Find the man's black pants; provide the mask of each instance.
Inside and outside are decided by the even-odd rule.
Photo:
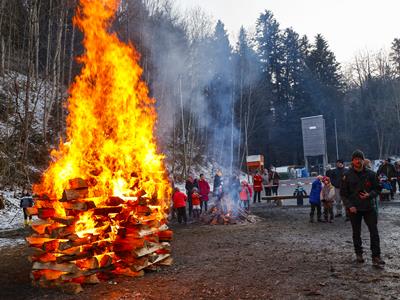
[[[261,203],[261,191],[254,191],[253,202],[254,203],[256,203],[257,198],[259,203],[260,201]]]
[[[317,211],[317,219],[320,220],[321,218],[321,205],[319,204],[311,204],[311,207],[310,218],[313,219],[315,211],[316,209]]]
[[[380,252],[380,242],[378,230],[377,225],[377,214],[374,210],[367,211],[358,211],[354,214],[349,212],[349,216],[351,221],[353,232],[353,241],[355,252],[358,256],[363,254],[361,234],[361,230],[362,218],[364,221],[368,227],[370,234],[370,241],[371,247],[372,257],[379,257],[381,253]]]
[[[202,200],[200,206],[201,204],[201,212],[203,212],[203,207],[204,209],[204,211],[207,212],[208,208],[208,201]]]
[[[182,221],[186,224],[187,223],[186,208],[187,207],[179,207],[181,208],[177,208],[177,213],[178,221],[181,225]]]

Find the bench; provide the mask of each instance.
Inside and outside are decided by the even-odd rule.
[[[297,199],[297,197],[292,195],[278,195],[276,196],[265,196],[260,198],[263,200],[272,200],[276,201],[281,200],[288,200]],[[303,199],[307,199],[309,198],[308,194],[307,196],[303,196]]]

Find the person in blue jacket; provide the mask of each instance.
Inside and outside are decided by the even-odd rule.
[[[310,218],[310,222],[313,223],[314,221],[314,213],[316,209],[317,211],[317,220],[318,222],[322,222],[321,215],[321,194],[322,186],[321,179],[322,181],[322,176],[317,176],[317,177],[313,183],[311,189],[309,197],[309,202],[311,206]]]

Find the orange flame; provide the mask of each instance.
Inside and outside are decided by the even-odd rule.
[[[87,52],[78,59],[84,67],[71,88],[68,103],[69,114],[67,120],[67,143],[60,143],[59,149],[51,151],[54,161],[45,173],[40,184],[34,187],[35,193],[46,193],[52,198],[60,199],[64,189],[68,189],[68,180],[79,177],[87,180],[89,184],[89,197],[104,196],[136,196],[142,190],[151,198],[158,199],[155,204],[164,209],[169,205],[165,200],[169,199],[170,189],[163,162],[163,156],[158,154],[153,132],[157,116],[154,106],[155,100],[149,97],[147,85],[141,80],[142,70],[138,63],[139,55],[132,46],[121,43],[115,34],[108,33],[112,18],[119,4],[119,0],[80,0],[77,17],[73,21],[84,33],[84,45]]]

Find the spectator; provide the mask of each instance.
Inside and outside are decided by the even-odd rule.
[[[203,207],[204,207],[204,211],[206,211],[208,210],[207,206],[209,199],[210,188],[209,184],[206,180],[204,174],[200,174],[200,179],[198,183],[199,189],[199,193],[201,197],[201,212],[203,211]]]
[[[24,209],[23,210],[24,218],[24,225],[26,226],[30,224],[32,219],[32,216],[28,214],[27,208],[32,207],[33,207],[34,204],[32,196],[28,193],[30,192],[25,192],[23,197],[20,200],[20,208]]]
[[[240,200],[240,205],[245,209],[248,211],[249,211],[250,207],[250,200],[252,197],[252,190],[250,185],[245,180],[241,182],[241,189],[239,195],[241,202]]]
[[[302,183],[298,181],[297,186],[293,194],[297,199],[297,206],[303,206],[304,198],[305,197],[307,196],[307,193],[302,186]]]
[[[264,169],[263,175],[262,176],[264,189],[265,191],[265,195],[267,196],[271,196],[271,187],[269,177],[270,175],[268,169]]]
[[[253,177],[253,188],[254,192],[253,203],[256,203],[257,198],[259,203],[261,202],[262,180],[263,181],[259,171],[256,171],[255,175]]]
[[[278,195],[278,190],[279,186],[280,178],[279,174],[278,174],[273,166],[271,166],[270,178],[270,182],[272,182],[272,194],[276,196]]]
[[[189,217],[192,217],[192,214],[193,208],[191,195],[194,187],[198,187],[195,182],[193,176],[190,175],[186,181],[185,187],[188,200],[188,205]]]
[[[223,186],[222,171],[218,169],[214,177],[213,192],[213,193],[216,198],[216,203],[218,206],[223,196]]]
[[[312,185],[309,197],[309,202],[311,206],[310,218],[310,222],[313,223],[314,221],[314,215],[316,209],[317,211],[317,220],[318,222],[322,222],[321,215],[321,199],[320,199],[322,187],[321,180],[322,180],[322,176],[317,176],[317,177],[312,184]]]
[[[336,168],[328,170],[325,175],[330,179],[330,181],[333,186],[335,191],[336,213],[336,217],[341,217],[343,212],[343,201],[340,195],[340,187],[342,179],[344,175],[344,174],[347,170],[344,166],[344,162],[341,158],[336,161]],[[348,218],[346,214],[346,219]]]
[[[0,210],[5,209],[5,199],[3,195],[1,193],[0,195]]]
[[[352,155],[352,164],[349,170],[343,178],[341,192],[346,207],[349,211],[353,234],[353,243],[358,263],[364,263],[361,233],[361,229],[362,219],[364,219],[370,233],[370,241],[373,265],[377,267],[382,267],[385,263],[381,258],[380,239],[377,224],[378,220],[376,211],[373,203],[379,193],[379,184],[377,176],[374,172],[364,167],[364,154],[359,150],[355,150]]]
[[[391,163],[391,162],[390,158],[386,158],[388,159],[385,159],[378,169],[377,174],[380,175],[385,175],[391,183],[392,187],[390,194],[391,195],[391,199],[394,200],[394,195],[396,191],[396,173],[395,168]]]
[[[200,194],[198,193],[198,189],[195,187],[194,186],[192,193],[193,214],[194,219],[196,219],[198,220],[200,216],[200,212],[201,208],[200,204],[201,202],[200,198],[201,198]]]
[[[173,198],[174,207],[177,211],[177,215],[179,224],[183,223],[182,222],[183,220],[184,224],[187,224],[186,208],[186,204],[187,196],[176,187],[174,191]]]
[[[333,221],[334,216],[333,213],[333,207],[335,199],[335,188],[331,183],[330,178],[326,176],[322,178],[323,186],[321,192],[321,200],[323,204],[324,208],[324,221],[332,223]]]

